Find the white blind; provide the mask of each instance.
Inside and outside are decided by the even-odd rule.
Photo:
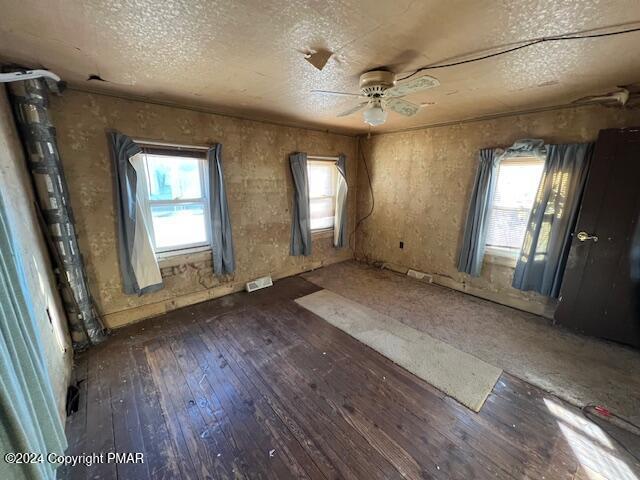
[[[310,160],[307,162],[309,185],[310,209],[310,218],[311,230],[317,230],[330,228],[334,227],[335,204],[336,186],[337,178],[336,176],[337,170],[333,162],[325,161],[314,161]]]
[[[536,195],[544,165],[544,158],[528,157],[502,161],[499,167],[495,195],[490,210],[487,237],[486,242],[487,246],[496,247],[519,251],[523,242],[531,209]]]

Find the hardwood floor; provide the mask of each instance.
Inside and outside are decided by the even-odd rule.
[[[106,343],[79,356],[74,375],[80,383],[80,409],[68,419],[69,454],[117,451],[144,453],[144,464],[100,463],[62,468],[59,478],[154,479],[264,478],[359,479],[419,478],[466,479],[478,478],[591,479],[596,462],[611,470],[611,479],[639,479],[638,466],[604,435],[596,435],[597,427],[587,422],[575,408],[514,377],[504,374],[478,415],[293,302],[294,298],[314,292],[319,288],[297,276],[277,282],[274,287],[251,294],[236,294],[187,308],[117,331]]]

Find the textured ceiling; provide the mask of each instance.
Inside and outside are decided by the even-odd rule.
[[[73,86],[204,108],[217,112],[349,132],[367,131],[360,114],[338,119],[334,115],[354,104],[352,100],[310,95],[312,88],[357,92],[358,75],[367,70],[384,65],[399,73],[428,64],[544,36],[593,30],[616,25],[640,26],[640,0],[501,0],[393,0],[264,1],[256,0],[140,0],[134,1],[0,0],[0,59],[49,68]],[[417,103],[436,102],[409,119],[391,112],[388,122],[376,131],[395,130],[513,111],[564,104],[583,96],[607,92],[615,87],[640,81],[640,32],[613,37],[539,44],[513,53],[475,63],[429,72],[440,80],[441,86],[406,98]],[[335,53],[321,72],[304,60],[303,52],[324,47]],[[97,74],[107,82],[87,81],[89,74]]]

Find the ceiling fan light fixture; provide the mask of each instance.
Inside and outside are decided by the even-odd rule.
[[[433,77],[426,75],[397,83],[395,74],[386,70],[372,70],[361,75],[359,84],[360,93],[339,92],[322,90],[312,90],[312,93],[342,97],[351,97],[359,100],[359,103],[344,111],[337,114],[338,117],[345,117],[363,110],[364,123],[374,127],[386,123],[388,109],[403,116],[408,117],[415,116],[422,107],[432,103],[415,104],[402,98],[405,96],[438,86],[440,82]]]
[[[369,125],[374,127],[381,125],[385,123],[387,118],[387,112],[383,110],[382,106],[379,104],[375,104],[363,111],[364,122]]]

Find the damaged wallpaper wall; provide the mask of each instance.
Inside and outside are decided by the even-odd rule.
[[[86,262],[90,286],[99,312],[109,327],[115,327],[241,289],[247,281],[269,273],[276,278],[291,275],[326,264],[352,258],[351,249],[333,249],[331,235],[321,234],[314,238],[312,257],[289,257],[292,184],[288,161],[289,154],[298,150],[317,155],[346,154],[350,197],[348,231],[353,228],[355,212],[356,140],[352,137],[223,116],[190,110],[70,90],[51,100],[51,113],[57,132],[60,152],[67,178],[80,246]],[[139,297],[123,294],[118,264],[111,161],[107,144],[106,129],[116,129],[134,138],[197,145],[223,143],[223,159],[236,256],[237,271],[232,277],[220,278],[213,275],[210,252],[205,252],[163,260],[160,265],[166,287],[158,292]]]
[[[519,291],[510,287],[515,268],[495,258],[486,257],[480,278],[473,278],[457,271],[456,265],[463,232],[463,226],[476,169],[476,155],[480,148],[511,145],[515,140],[523,138],[542,138],[548,143],[581,142],[595,140],[600,129],[640,126],[640,111],[591,106],[562,109],[395,133],[375,135],[361,143],[369,164],[375,196],[375,210],[357,232],[357,257],[370,262],[387,262],[391,268],[405,271],[410,268],[432,274],[434,282],[551,318],[556,303],[536,294]],[[368,183],[364,169],[360,167],[358,181],[358,218],[368,214],[371,204]],[[404,249],[398,248],[402,240]]]
[[[314,254],[310,257],[289,257],[292,185],[287,156],[296,150],[318,155],[346,154],[349,185],[349,232],[353,231],[357,194],[359,219],[367,214],[371,205],[365,169],[356,167],[357,140],[352,137],[235,118],[78,91],[69,91],[51,100],[51,109],[77,224],[80,246],[86,261],[89,280],[100,313],[111,328],[242,289],[244,282],[269,273],[277,278],[353,257],[350,249],[334,250],[330,234],[314,237]],[[368,159],[377,205],[357,234],[358,258],[371,262],[382,262],[400,270],[412,268],[435,275],[434,282],[549,317],[553,314],[555,303],[540,296],[510,288],[514,267],[488,256],[480,278],[471,278],[456,271],[456,262],[478,149],[489,146],[506,146],[521,138],[535,137],[558,143],[594,140],[600,129],[640,125],[640,111],[591,106],[548,111],[403,132],[384,134],[360,140]],[[210,255],[206,252],[163,260],[160,265],[165,284],[164,290],[140,297],[123,295],[117,261],[111,167],[105,131],[113,127],[133,137],[186,144],[223,143],[223,157],[238,268],[234,277],[218,278],[213,275]]]

